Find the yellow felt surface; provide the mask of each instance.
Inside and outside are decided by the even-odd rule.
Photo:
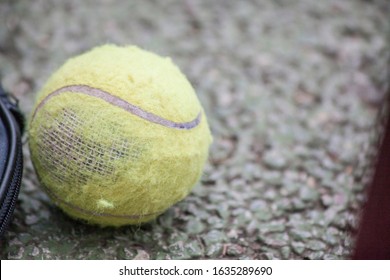
[[[167,58],[163,58],[135,47],[119,47],[111,45],[98,48],[68,61],[52,76],[37,97],[36,107],[50,93],[65,86],[74,85],[86,85],[103,90],[145,110],[169,120],[177,122],[187,122],[193,120],[201,112],[201,121],[198,126],[187,130],[179,130],[150,122],[93,96],[75,92],[65,92],[51,98],[39,108],[30,123],[29,132],[29,143],[34,165],[43,187],[54,201],[69,215],[93,223],[115,226],[145,222],[156,217],[172,205],[185,197],[200,178],[212,139],[205,114],[191,85],[177,67]]]
[[[197,97],[190,83],[177,66],[173,64],[170,58],[162,57],[134,46],[120,47],[113,45],[107,45],[93,49],[87,53],[68,60],[59,70],[54,73],[37,97],[37,103],[47,95],[57,89],[67,85],[87,85],[99,88],[106,91],[148,111],[167,119],[182,122],[195,118],[201,107]]]

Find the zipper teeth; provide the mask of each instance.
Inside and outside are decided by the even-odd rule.
[[[6,212],[0,226],[0,236],[2,235],[10,220],[12,216],[18,196],[19,192],[22,175],[22,162],[21,149],[20,144],[18,148],[19,150],[17,157],[16,166],[11,182],[11,188],[7,196],[12,196],[11,200],[8,204],[7,201],[4,201],[5,210]]]

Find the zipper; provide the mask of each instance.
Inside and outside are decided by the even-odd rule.
[[[11,181],[10,182],[9,189],[4,200],[1,208],[0,225],[0,236],[2,236],[12,217],[16,204],[19,193],[22,176],[22,157],[20,153],[22,147],[18,147],[19,150],[15,164],[15,166]]]
[[[21,138],[21,130],[23,126],[23,116],[19,111],[16,99],[5,93],[0,86],[0,121],[2,121],[5,129],[5,133],[8,140],[8,150],[6,154],[4,165],[5,167],[0,184],[0,203],[1,201],[0,210],[0,236],[4,233],[11,220],[16,204],[19,193],[22,178],[23,166],[23,162]]]

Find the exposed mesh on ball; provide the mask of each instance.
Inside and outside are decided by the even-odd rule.
[[[108,145],[104,145],[100,142],[80,136],[77,131],[82,130],[85,125],[84,121],[78,117],[76,113],[70,109],[63,109],[56,118],[46,113],[45,119],[53,125],[49,128],[39,125],[36,136],[42,140],[38,144],[38,159],[43,167],[48,170],[51,170],[50,174],[57,183],[70,185],[69,187],[82,185],[87,183],[92,178],[102,178],[105,176],[111,176],[114,184],[116,180],[115,175],[115,162],[121,159],[136,161],[140,156],[145,145],[142,145],[133,138],[125,138],[120,129],[116,130],[114,135],[110,135],[112,142]],[[96,129],[96,133],[101,139],[101,130],[91,127],[89,129]]]
[[[56,204],[72,217],[82,219],[94,224],[116,226],[146,222],[156,217],[173,204],[183,199],[201,177],[204,164],[207,159],[209,146],[212,139],[204,112],[191,86],[185,77],[171,61],[134,47],[103,46],[70,60],[54,73],[37,97],[37,101],[30,120],[29,135],[29,144],[33,163],[43,188]]]

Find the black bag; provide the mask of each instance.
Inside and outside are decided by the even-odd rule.
[[[23,167],[23,163],[21,135],[23,131],[24,121],[23,116],[18,109],[18,104],[16,99],[5,93],[0,84],[0,237],[2,236],[11,220],[18,196],[21,183]]]

